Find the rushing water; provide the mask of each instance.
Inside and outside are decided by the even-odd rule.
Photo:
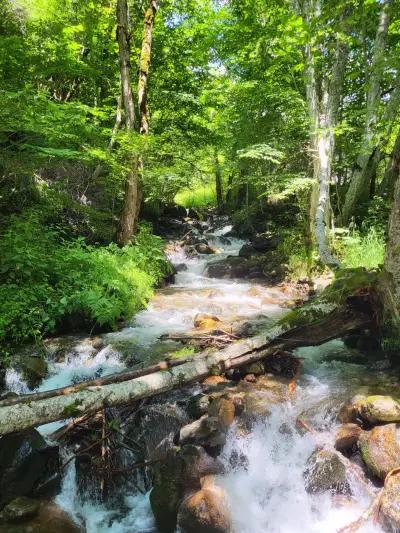
[[[355,519],[368,504],[368,496],[355,480],[352,487],[353,498],[339,504],[327,496],[309,496],[304,489],[303,473],[306,462],[316,445],[313,435],[301,435],[294,430],[296,420],[301,414],[317,429],[319,442],[331,445],[336,428],[335,414],[343,399],[360,392],[389,392],[399,386],[397,379],[389,376],[385,369],[387,362],[381,357],[372,357],[346,347],[342,341],[333,341],[321,347],[299,349],[299,355],[304,358],[303,371],[294,401],[275,407],[268,419],[257,424],[248,436],[240,436],[232,430],[222,455],[228,472],[217,481],[225,488],[232,516],[234,533],[259,533],[332,532]],[[123,330],[105,336],[105,347],[98,352],[88,340],[76,341],[62,359],[49,361],[49,377],[41,383],[39,390],[46,390],[121,370],[126,366],[126,353],[135,360],[149,362],[178,347],[172,341],[159,340],[163,334],[184,332],[193,328],[194,317],[199,313],[210,313],[227,322],[251,320],[259,327],[267,325],[284,311],[281,305],[288,297],[276,289],[270,289],[254,282],[210,279],[206,274],[207,265],[228,255],[236,255],[244,241],[223,237],[232,228],[225,226],[206,236],[209,242],[221,250],[219,254],[188,259],[179,249],[170,255],[175,264],[186,264],[187,269],[176,274],[175,284],[159,291],[146,310],[142,311]],[[56,498],[57,503],[78,520],[84,523],[88,533],[147,533],[156,531],[147,495],[127,492],[122,506],[127,510],[123,516],[95,502],[88,494],[84,500],[78,495],[75,467],[71,461],[64,476],[61,493]],[[7,376],[8,387],[18,392],[28,392],[27,387],[17,370],[9,369]],[[232,451],[246,457],[245,466],[231,464]],[[49,424],[39,429],[46,435],[50,434],[59,424]],[[360,531],[369,532],[381,531],[377,525],[369,523]]]

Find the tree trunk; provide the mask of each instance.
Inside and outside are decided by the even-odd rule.
[[[138,102],[140,118],[140,126],[139,130],[141,134],[146,135],[149,133],[150,117],[148,103],[148,79],[149,75],[151,58],[152,38],[153,29],[155,17],[158,9],[157,2],[154,0],[150,0],[149,6],[145,13],[143,36],[139,69],[138,96]]]
[[[223,202],[222,179],[222,175],[221,168],[219,160],[218,151],[219,150],[215,149],[214,158],[215,156],[215,181],[216,197],[218,210],[221,211],[223,206]]]
[[[383,324],[384,334],[392,335],[397,343],[395,347],[397,352],[399,350],[400,328],[400,132],[396,141],[395,148],[388,170],[390,174],[390,181],[394,181],[394,190],[393,201],[389,225],[389,236],[386,248],[386,252],[383,271],[379,286],[379,289],[383,306]]]
[[[400,132],[399,130],[392,152],[390,160],[385,171],[385,174],[380,187],[380,191],[381,195],[387,198],[391,198],[392,197],[396,181],[399,175],[400,163]]]
[[[306,62],[306,90],[309,110],[311,133],[311,142],[313,153],[313,161],[315,184],[315,188],[312,194],[311,209],[311,220],[315,222],[315,237],[320,257],[324,264],[333,268],[339,267],[339,262],[330,250],[327,233],[327,227],[329,227],[330,209],[330,190],[331,174],[335,143],[334,134],[341,97],[344,74],[347,56],[347,47],[338,33],[333,69],[330,84],[325,77],[322,84],[322,92],[321,99],[318,98],[315,64],[310,42],[306,46],[305,50]],[[312,0],[307,7],[306,18],[309,22],[313,17],[318,16],[320,9],[319,1]]]
[[[385,52],[387,36],[393,0],[385,0],[380,13],[379,22],[375,39],[367,93],[366,118],[360,152],[357,158],[356,167],[351,179],[349,188],[346,195],[341,218],[342,225],[348,224],[355,211],[356,206],[369,199],[371,172],[368,172],[368,163],[375,148],[374,135],[377,121],[380,102],[381,83],[384,69]]]
[[[122,98],[125,114],[125,118],[126,128],[128,132],[134,132],[135,124],[135,119],[134,106],[131,83],[130,46],[129,15],[128,11],[127,0],[117,0],[117,37],[119,53],[119,58]],[[126,176],[124,197],[119,230],[117,237],[118,243],[122,246],[129,243],[136,230],[138,215],[140,192],[139,194],[138,180],[137,157],[133,156],[130,163],[131,169]]]

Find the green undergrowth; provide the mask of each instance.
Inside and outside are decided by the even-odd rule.
[[[215,188],[213,184],[206,185],[197,187],[190,189],[185,189],[179,192],[175,197],[175,202],[179,205],[181,205],[186,208],[202,208],[216,205],[216,195]]]
[[[162,240],[151,233],[149,227],[142,226],[134,245],[118,248],[114,243],[107,246],[87,245],[83,238],[67,240],[61,228],[50,228],[43,224],[39,213],[33,211],[12,218],[0,241],[0,344],[17,343],[40,339],[44,334],[71,329],[90,329],[96,327],[111,329],[116,327],[119,320],[130,317],[144,306],[152,294],[152,290],[169,271],[170,267],[165,259]]]
[[[363,234],[357,231],[346,234],[341,238],[336,240],[335,245],[335,250],[339,257],[343,267],[350,268],[363,267],[369,269],[376,268],[383,264],[385,248],[385,239],[383,233],[373,227]]]

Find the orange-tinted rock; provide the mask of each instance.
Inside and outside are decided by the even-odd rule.
[[[366,465],[371,473],[383,480],[391,470],[400,467],[400,446],[397,441],[396,428],[396,424],[389,424],[382,426],[376,426],[370,431],[363,432],[359,440],[359,445],[362,457]]]
[[[208,410],[209,416],[218,418],[218,419],[222,425],[227,428],[233,423],[235,415],[235,405],[233,401],[225,398],[219,398],[212,401],[210,405]]]
[[[352,423],[348,423],[342,425],[338,430],[336,434],[335,441],[335,447],[338,451],[343,452],[351,451],[358,441],[362,433],[362,429],[356,424]]]
[[[215,376],[214,375],[207,377],[202,383],[203,385],[212,386],[219,385],[217,384],[224,383],[228,383],[228,380],[223,376],[217,375]]]

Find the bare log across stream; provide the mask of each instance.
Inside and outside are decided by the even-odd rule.
[[[368,302],[368,294],[364,292],[350,298],[340,285],[340,298],[337,294],[338,287],[333,286],[313,302],[290,313],[264,334],[251,339],[239,341],[222,350],[206,355],[201,355],[180,360],[165,361],[144,369],[130,371],[64,388],[40,393],[25,395],[0,402],[0,436],[54,421],[96,412],[106,407],[118,406],[127,404],[200,381],[212,374],[222,374],[229,369],[239,367],[261,359],[270,355],[281,349],[320,344],[332,339],[344,336],[349,333],[369,327],[372,323],[372,315]],[[334,304],[332,296],[337,300]]]

